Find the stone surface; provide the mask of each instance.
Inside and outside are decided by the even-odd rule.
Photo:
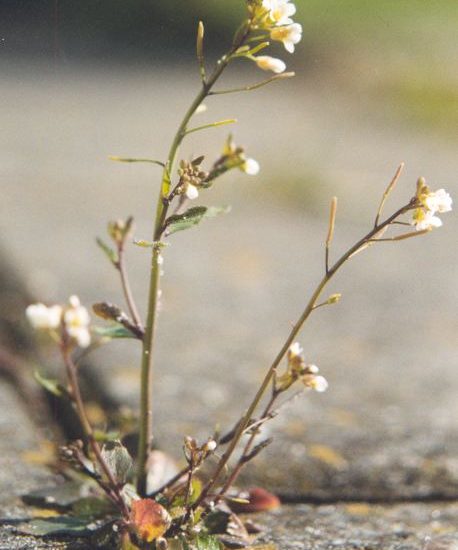
[[[284,507],[275,513],[255,519],[260,523],[268,527],[270,533],[260,538],[266,542],[274,542],[280,550],[361,550],[456,550],[458,546],[458,532],[456,526],[458,518],[458,506],[454,504],[435,503],[429,504],[403,504],[391,506],[376,506],[363,503],[354,503],[349,505],[311,506],[302,505]]]
[[[243,121],[237,135],[264,164],[259,183],[238,177],[221,183],[208,200],[214,203],[234,203],[233,212],[225,218],[207,221],[204,227],[176,236],[165,254],[163,297],[156,372],[155,408],[156,442],[178,457],[183,433],[206,437],[217,423],[230,427],[244,408],[321,273],[328,200],[333,193],[341,197],[333,256],[350,244],[370,226],[378,200],[398,161],[405,160],[409,166],[397,196],[409,198],[417,175],[426,174],[435,186],[457,190],[455,145],[378,120],[367,121],[369,105],[349,103],[334,90],[323,90],[301,81],[258,94],[211,104],[210,115],[220,119],[235,114]],[[309,360],[317,363],[331,383],[328,394],[308,395],[292,404],[270,427],[278,440],[259,460],[260,468],[247,470],[246,481],[264,485],[287,496],[320,500],[457,497],[458,491],[456,292],[457,249],[453,245],[457,227],[456,216],[444,215],[444,228],[425,238],[361,253],[328,290],[343,292],[341,305],[317,311],[301,338]],[[156,193],[155,174],[149,166],[122,166],[105,162],[107,154],[164,156],[166,138],[158,128],[165,126],[167,135],[188,101],[188,79],[178,80],[177,74],[163,75],[96,73],[25,69],[14,72],[7,67],[0,113],[5,129],[0,137],[2,192],[0,226],[5,247],[19,268],[31,292],[47,300],[61,300],[77,292],[87,304],[104,299],[120,302],[117,280],[94,245],[93,237],[104,232],[105,219],[133,214],[137,220],[137,238],[150,238],[150,197]],[[138,349],[131,343],[115,343],[110,350],[96,352],[92,359],[110,394],[136,408],[138,391]],[[134,290],[143,306],[148,261],[146,249],[129,252]],[[203,145],[216,154],[223,132],[198,136],[183,154],[199,153]],[[266,114],[273,103],[279,106],[281,123],[274,131]],[[325,183],[318,188],[312,175],[319,172]],[[282,173],[285,160],[292,173],[289,178]],[[304,177],[305,186],[290,185]],[[303,84],[304,92],[298,95],[295,86]]]
[[[35,463],[32,459],[31,451],[38,451],[40,439],[45,437],[45,431],[38,430],[36,425],[31,419],[31,411],[27,411],[23,403],[19,398],[15,390],[0,377],[0,404],[1,408],[0,423],[0,514],[4,518],[9,516],[15,518],[24,514],[24,510],[20,503],[20,495],[48,483],[52,483],[52,476],[45,468]]]

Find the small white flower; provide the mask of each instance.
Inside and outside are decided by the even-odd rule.
[[[164,258],[160,253],[157,258],[157,264],[159,265],[163,265],[164,261]]]
[[[433,211],[425,211],[420,209],[415,212],[413,222],[417,231],[421,231],[430,230],[434,228],[442,227],[442,221],[439,217],[435,216]]]
[[[286,64],[282,60],[268,56],[258,56],[253,58],[260,69],[267,71],[271,71],[278,74],[284,72],[286,68]]]
[[[312,374],[315,375],[319,373],[319,369],[317,365],[311,364],[310,365],[306,365],[306,370],[308,374]]]
[[[288,0],[263,0],[263,6],[268,12],[269,17],[275,25],[285,25],[293,23],[291,17],[296,13],[296,6]]]
[[[272,40],[282,42],[285,48],[289,53],[293,53],[295,50],[295,45],[301,41],[302,37],[302,27],[299,23],[295,23],[287,26],[276,27],[271,30],[270,36]]]
[[[69,299],[69,304],[70,304],[72,308],[76,308],[80,307],[80,300],[78,296],[74,295],[71,295]]]
[[[185,193],[187,198],[191,200],[192,200],[196,199],[199,195],[199,191],[198,191],[197,187],[191,184],[188,184],[186,188],[186,192]]]
[[[78,329],[73,329],[71,335],[75,340],[79,347],[83,348],[87,348],[90,345],[91,341],[91,336],[89,330],[86,328],[82,328]]]
[[[288,354],[290,358],[300,356],[303,354],[303,349],[299,342],[295,342],[289,347]]]
[[[28,306],[26,310],[26,315],[32,327],[41,330],[49,330],[58,328],[61,320],[62,312],[62,308],[57,305],[48,307],[40,303],[38,304],[33,304]]]
[[[443,213],[451,211],[453,202],[451,197],[444,189],[440,189],[435,192],[429,192],[426,196],[421,199],[426,208],[434,213],[436,212]]]
[[[216,449],[217,445],[216,441],[212,439],[210,439],[204,446],[204,450],[208,452],[212,452]]]
[[[313,380],[310,382],[309,386],[315,391],[320,393],[324,392],[328,389],[329,385],[326,379],[322,376],[314,376]]]
[[[80,300],[76,295],[69,298],[70,307],[64,312],[64,321],[66,330],[69,336],[74,339],[79,346],[83,348],[88,347],[91,340],[91,336],[89,331],[90,317],[86,308],[80,305]]]
[[[248,158],[242,165],[241,167],[242,171],[246,173],[247,175],[251,175],[253,176],[258,174],[260,170],[260,166],[258,162],[254,159],[250,158]]]

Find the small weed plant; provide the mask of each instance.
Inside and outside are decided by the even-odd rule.
[[[64,368],[62,380],[54,380],[37,373],[37,379],[46,389],[71,403],[75,410],[84,438],[70,443],[60,449],[61,470],[68,482],[44,498],[44,502],[70,502],[71,513],[48,519],[36,519],[26,524],[26,531],[40,535],[62,533],[78,535],[88,530],[108,530],[112,541],[107,547],[167,549],[213,549],[250,547],[255,537],[252,527],[235,514],[239,511],[264,510],[278,505],[278,499],[261,489],[245,493],[235,490],[235,483],[242,469],[270,444],[272,440],[263,438],[263,427],[298,390],[325,391],[329,384],[316,365],[307,362],[297,338],[306,321],[317,309],[339,303],[340,294],[323,295],[328,284],[350,259],[371,246],[423,236],[443,223],[438,215],[451,210],[452,200],[443,189],[432,191],[421,177],[412,190],[412,198],[388,215],[384,215],[385,203],[401,176],[402,164],[386,189],[368,231],[336,259],[332,259],[331,248],[336,222],[337,198],[331,200],[328,232],[324,242],[323,275],[278,353],[268,367],[255,395],[234,424],[226,432],[211,434],[203,442],[183,433],[184,467],[158,482],[156,469],[164,466],[151,446],[154,429],[153,406],[153,370],[162,368],[155,364],[155,341],[166,247],[179,241],[179,233],[227,210],[199,205],[199,198],[208,194],[221,177],[236,169],[255,176],[260,166],[229,136],[223,145],[220,157],[209,163],[203,154],[191,159],[180,158],[180,144],[198,132],[234,123],[233,118],[200,125],[193,122],[205,108],[204,102],[218,95],[249,92],[278,81],[293,77],[282,60],[264,54],[272,42],[280,42],[291,55],[301,38],[302,26],[292,20],[297,8],[290,0],[247,0],[245,18],[235,33],[229,48],[209,72],[204,53],[204,24],[198,24],[196,47],[201,86],[178,128],[166,159],[110,157],[115,161],[127,163],[152,163],[161,170],[160,188],[150,241],[133,239],[133,219],[108,224],[108,241],[99,239],[98,244],[119,275],[126,311],[116,305],[100,302],[92,306],[93,314],[104,321],[97,325],[75,295],[64,305],[31,304],[26,312],[31,325],[38,331],[48,334],[59,348]],[[139,391],[140,412],[129,429],[138,435],[137,451],[129,453],[123,442],[126,434],[122,427],[115,433],[102,433],[93,427],[80,387],[79,360],[81,352],[116,338],[135,338],[141,348]],[[124,252],[131,244],[147,248],[150,253],[150,277],[145,320],[141,318],[129,283]],[[267,79],[235,89],[219,88],[220,78],[236,59],[244,59],[254,67],[270,73]]]

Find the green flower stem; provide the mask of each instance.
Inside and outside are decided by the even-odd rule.
[[[199,498],[193,505],[195,510],[207,497],[215,486],[228,463],[254,413],[261,401],[273,378],[279,365],[285,356],[289,348],[294,342],[302,327],[316,307],[317,302],[325,287],[337,272],[353,255],[376,239],[377,235],[391,224],[400,216],[411,210],[414,206],[415,199],[398,210],[382,223],[380,223],[342,255],[326,272],[313,293],[302,314],[290,333],[283,346],[270,367],[258,391],[239,424],[235,435],[219,462],[214,473],[202,492]]]
[[[213,86],[219,78],[231,60],[234,53],[244,42],[248,36],[251,29],[249,21],[245,26],[245,33],[240,33],[228,52],[218,62],[214,71],[207,81],[202,83],[202,87],[186,113],[176,133],[170,148],[168,159],[164,168],[154,224],[153,241],[156,243],[152,251],[148,305],[148,311],[142,352],[141,371],[140,415],[139,438],[137,460],[137,491],[143,497],[146,493],[147,474],[146,465],[152,441],[152,425],[153,418],[152,409],[153,363],[154,338],[156,329],[160,268],[158,261],[160,254],[162,236],[169,205],[167,198],[169,194],[171,185],[171,179],[178,150],[186,134],[188,124],[197,109],[209,94]]]

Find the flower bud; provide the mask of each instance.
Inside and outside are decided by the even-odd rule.
[[[258,56],[253,58],[260,69],[267,71],[271,71],[277,74],[284,72],[286,68],[286,64],[282,60],[268,56]]]
[[[260,166],[258,162],[254,159],[250,158],[248,158],[242,165],[241,167],[242,171],[246,173],[248,175],[253,175],[253,176],[258,174],[260,170]]]
[[[215,441],[212,439],[211,439],[206,442],[202,449],[202,450],[206,452],[212,452],[216,449],[217,445],[216,441]]]
[[[322,376],[315,376],[313,380],[310,384],[310,387],[317,392],[322,393],[320,392],[325,392],[328,388],[329,385],[326,379]]]
[[[342,295],[340,293],[336,293],[329,296],[329,297],[327,301],[328,304],[335,304],[339,302],[341,298]]]

